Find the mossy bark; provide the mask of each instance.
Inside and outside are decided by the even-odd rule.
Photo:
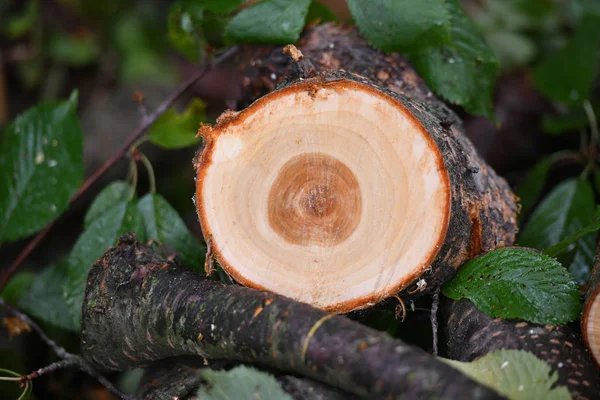
[[[442,313],[443,317],[442,332],[445,338],[445,350],[442,355],[451,359],[469,362],[496,350],[503,349],[513,349],[524,350],[532,353],[549,364],[553,371],[558,371],[558,384],[567,386],[574,399],[596,399],[600,393],[600,372],[581,340],[579,329],[575,324],[556,326],[547,325],[543,326],[516,320],[493,319],[478,310],[473,303],[466,299],[455,301],[445,298],[442,304]]]
[[[83,307],[81,345],[82,353],[92,364],[101,369],[120,370],[148,364],[156,360],[179,355],[197,355],[213,359],[226,359],[259,364],[283,371],[302,375],[348,391],[365,398],[499,398],[497,394],[475,382],[421,350],[341,316],[336,316],[272,293],[206,280],[200,275],[159,256],[129,236],[124,238],[93,265],[89,274]]]

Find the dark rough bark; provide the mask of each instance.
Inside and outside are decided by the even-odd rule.
[[[177,355],[199,355],[207,358],[236,360],[260,364],[279,370],[303,375],[367,398],[499,398],[494,392],[480,385],[426,353],[341,316],[336,316],[281,296],[234,285],[226,285],[205,279],[200,275],[160,257],[128,235],[94,264],[89,274],[82,312],[81,353],[98,368],[118,370],[148,364],[153,361]]]
[[[461,361],[472,361],[498,349],[516,349],[528,351],[545,361],[559,374],[559,384],[567,386],[574,399],[596,399],[600,393],[600,373],[582,342],[577,326],[573,324],[560,326],[543,326],[515,320],[492,319],[478,310],[469,300],[463,299],[455,302],[444,297],[443,308],[444,319],[443,332],[446,339],[446,350],[444,355],[449,358]]]
[[[139,386],[136,397],[141,400],[169,400],[176,398],[183,400],[195,394],[202,380],[201,375],[198,373],[201,368],[207,368],[202,358],[195,356],[182,356],[164,359],[151,364],[145,371]],[[223,363],[219,362],[217,367],[210,362],[209,367],[214,368],[221,368]]]
[[[298,92],[316,90],[331,83],[346,81],[365,85],[365,89],[373,88],[398,101],[419,121],[435,142],[441,153],[449,176],[452,195],[450,217],[445,241],[428,271],[415,279],[426,279],[425,291],[436,290],[453,275],[456,269],[466,261],[484,252],[513,244],[517,228],[516,217],[517,209],[516,198],[505,180],[497,175],[477,154],[476,150],[464,134],[456,116],[442,103],[431,97],[425,102],[420,100],[421,94],[413,97],[391,90],[395,86],[374,82],[360,75],[344,71],[340,69],[323,72],[312,78],[306,79],[302,78],[285,80],[272,94],[295,87]],[[210,162],[212,152],[219,132],[230,124],[235,124],[244,118],[244,111],[237,113],[227,112],[214,127],[202,127],[201,132],[204,138],[203,148],[195,160],[199,182]],[[405,86],[422,93],[421,85]],[[203,226],[205,237],[211,227]],[[406,76],[407,68],[398,79]],[[200,214],[201,221],[206,219]],[[261,105],[255,104],[249,108]]]
[[[169,400],[176,398],[183,400],[193,397],[202,383],[202,377],[198,372],[205,368],[218,369],[228,369],[233,366],[235,362],[219,361],[205,362],[200,356],[182,356],[173,357],[158,361],[150,365],[145,371],[136,397],[141,400]],[[276,377],[283,389],[291,395],[294,400],[351,400],[356,398],[355,396],[307,378],[300,378],[288,375]]]
[[[600,240],[597,245],[593,266],[589,282],[589,287],[585,296],[585,300],[581,322],[581,328],[586,345],[590,348],[591,353],[597,364],[600,368],[600,347],[598,344],[600,333],[600,317],[597,312],[593,316],[592,307],[599,308],[600,300]]]

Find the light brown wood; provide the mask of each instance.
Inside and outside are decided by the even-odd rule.
[[[582,318],[582,331],[584,339],[593,357],[598,365],[600,366],[600,285],[597,285],[588,295],[585,303],[584,312]]]
[[[196,202],[204,235],[211,238],[213,253],[226,271],[243,285],[267,289],[325,309],[340,312],[367,307],[397,293],[428,269],[443,244],[448,226],[451,203],[451,187],[442,155],[432,137],[402,103],[367,85],[347,80],[308,82],[295,84],[267,95],[239,114],[226,114],[214,128],[200,129],[206,143],[197,161],[198,176]]]

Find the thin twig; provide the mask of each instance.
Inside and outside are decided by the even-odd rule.
[[[234,54],[238,50],[237,46],[233,46],[215,58],[209,63],[200,68],[192,77],[185,82],[150,114],[142,119],[141,123],[138,126],[128,137],[120,148],[96,170],[91,176],[87,178],[78,191],[71,199],[70,205],[78,199],[107,171],[120,160],[128,155],[131,145],[137,141],[164,112],[170,108],[194,83],[203,77],[217,65],[221,63]],[[18,269],[24,261],[45,237],[51,229],[56,221],[56,219],[52,221],[29,242],[10,266],[0,280],[0,289],[3,288],[9,279]]]
[[[4,299],[0,298],[0,306],[4,307],[8,312],[30,326],[40,337],[54,352],[61,360],[39,369],[31,373],[20,378],[20,382],[26,382],[48,373],[64,368],[71,367],[75,367],[91,376],[95,379],[113,394],[121,399],[128,400],[132,400],[135,398],[125,394],[118,390],[109,380],[94,369],[82,356],[70,353],[47,336],[43,330],[30,318],[25,314],[13,307],[7,304]]]
[[[439,305],[440,289],[438,288],[433,295],[433,300],[431,310],[430,319],[432,328],[433,340],[433,355],[436,356],[438,355],[438,329],[437,314]]]

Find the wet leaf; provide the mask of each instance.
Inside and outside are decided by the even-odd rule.
[[[576,320],[579,316],[581,308],[578,286],[569,273],[556,259],[530,249],[522,248],[505,248],[492,251],[470,261],[460,267],[456,276],[443,287],[443,294],[455,300],[466,298],[472,301],[478,309],[493,318],[516,318],[539,324],[563,324]]]
[[[226,29],[225,34],[226,40],[231,43],[283,44],[293,43],[297,41],[302,30],[311,0],[264,0],[244,9],[231,20]]]
[[[552,373],[551,367],[547,363],[528,352],[520,350],[506,350],[502,349],[486,355],[472,362],[462,362],[440,358],[442,361],[459,370],[472,379],[493,389],[507,398],[513,400],[545,399],[550,400],[570,400],[571,396],[565,386],[556,386],[558,379],[558,372]]]
[[[348,0],[348,5],[358,27],[363,35],[368,39],[371,44],[384,51],[404,51],[416,45],[424,47],[429,47],[443,45],[450,42],[450,28],[451,20],[444,0]]]
[[[83,179],[84,168],[82,156],[83,146],[83,136],[76,113],[77,101],[77,94],[75,91],[67,101],[41,104],[21,114],[4,132],[0,146],[0,241],[9,241],[28,236],[43,228],[46,224],[58,216],[66,209],[71,198],[78,189]]]
[[[493,120],[492,95],[494,84],[498,71],[498,64],[495,56],[482,37],[473,23],[465,13],[457,0],[446,0],[445,5],[450,17],[450,39],[449,43],[434,47],[421,46],[420,44],[409,52],[412,63],[420,74],[434,91],[450,102],[463,106],[468,112],[483,115]]]

